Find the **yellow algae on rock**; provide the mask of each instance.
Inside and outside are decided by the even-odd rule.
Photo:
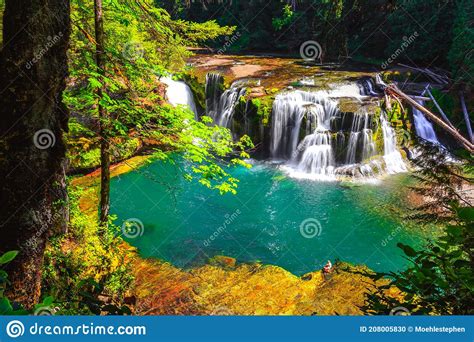
[[[152,264],[135,268],[137,300],[140,311],[136,314],[188,314],[211,315],[361,315],[360,307],[364,302],[364,294],[369,284],[373,283],[369,278],[360,274],[370,270],[361,266],[352,266],[342,263],[338,264],[335,271],[325,280],[320,271],[306,274],[302,277],[298,277],[278,266],[255,264],[241,264],[234,268],[212,265],[206,265],[185,271],[178,269],[167,263],[152,262]],[[152,261],[141,261],[145,264]]]

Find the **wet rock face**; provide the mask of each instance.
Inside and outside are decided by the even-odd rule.
[[[181,270],[167,263],[158,261],[138,260],[135,268],[136,307],[135,314],[150,314],[159,315],[163,314],[226,315],[331,315],[339,314],[346,315],[362,315],[360,308],[364,303],[365,293],[373,280],[363,274],[370,271],[366,267],[337,263],[332,273],[325,278],[319,270],[298,277],[276,266],[257,264],[241,264],[234,267],[232,258],[219,256],[217,264],[206,265],[186,271]],[[232,261],[232,267],[228,266],[228,261]]]

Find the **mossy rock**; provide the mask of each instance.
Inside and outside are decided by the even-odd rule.
[[[215,257],[210,258],[208,262],[210,265],[217,266],[225,268],[234,268],[236,265],[236,260],[235,258],[219,255],[213,256]]]

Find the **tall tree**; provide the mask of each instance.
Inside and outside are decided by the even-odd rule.
[[[100,222],[103,227],[107,223],[110,206],[110,148],[107,131],[107,114],[105,108],[101,102],[103,98],[105,80],[101,79],[102,85],[97,89],[98,101],[98,110],[100,126],[99,131],[101,142],[100,146],[101,154],[101,183],[100,206]],[[95,31],[96,49],[95,56],[98,72],[99,74],[103,76],[105,72],[105,60],[103,16],[102,0],[94,0],[94,7]]]
[[[9,265],[8,269],[11,286],[7,294],[11,299],[31,308],[38,300],[40,295],[40,284],[44,250],[48,237],[57,225],[66,223],[64,167],[65,159],[65,149],[62,139],[62,134],[67,128],[68,113],[62,103],[62,93],[65,87],[65,78],[67,74],[67,61],[66,52],[68,44],[70,27],[70,9],[68,0],[6,0],[3,22],[3,47],[0,57],[0,177],[2,181],[0,196],[0,254],[9,250],[19,250],[19,255]]]

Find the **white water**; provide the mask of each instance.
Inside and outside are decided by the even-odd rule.
[[[397,147],[396,136],[394,129],[390,125],[387,120],[383,111],[380,116],[380,120],[382,128],[384,140],[384,157],[386,172],[389,174],[399,173],[408,171],[403,159]]]
[[[373,115],[367,112],[366,107],[361,107],[356,113],[342,113],[338,108],[338,102],[333,95],[360,95],[360,89],[355,83],[354,86],[345,86],[331,92],[308,92],[299,90],[277,96],[273,104],[270,149],[271,157],[275,160],[286,160],[284,168],[292,177],[326,180],[333,180],[343,177],[352,177],[364,179],[373,178],[382,173],[390,174],[407,171],[405,163],[397,148],[395,132],[383,115],[380,117],[384,143],[383,157],[373,158],[377,153],[373,137],[372,123]]]
[[[395,132],[384,117],[380,117],[384,143],[384,151],[379,151],[380,157],[376,157],[377,151],[373,138],[374,115],[369,113],[363,105],[356,113],[344,113],[339,110],[339,98],[352,98],[360,101],[376,94],[371,81],[367,79],[363,84],[355,82],[347,84],[332,85],[329,90],[321,90],[312,92],[297,90],[277,95],[273,103],[269,144],[270,156],[274,162],[284,162],[283,168],[293,177],[326,180],[333,180],[348,177],[369,181],[383,173],[392,174],[408,170],[397,147]],[[235,82],[229,89],[223,91],[223,77],[218,74],[208,74],[206,80],[206,93],[207,115],[214,119],[215,123],[221,126],[232,128],[232,120],[236,106],[245,92],[244,83]]]
[[[245,95],[246,90],[245,87],[241,87],[239,81],[234,82],[231,87],[223,92],[221,90],[223,82],[222,76],[218,74],[210,73],[206,76],[206,112],[207,116],[211,117],[216,124],[223,127],[231,128],[235,108],[239,101],[240,97]]]
[[[437,144],[439,144],[439,142],[433,127],[432,123],[425,117],[423,113],[414,107],[412,107],[413,111],[414,123],[416,132],[419,137],[427,141]],[[420,105],[424,106],[424,101],[419,100],[417,101]]]
[[[192,91],[188,85],[184,82],[180,81],[176,81],[168,77],[162,77],[161,81],[167,85],[166,91],[166,95],[169,102],[174,106],[183,105],[188,107],[195,115],[196,120],[198,118],[197,110]]]

